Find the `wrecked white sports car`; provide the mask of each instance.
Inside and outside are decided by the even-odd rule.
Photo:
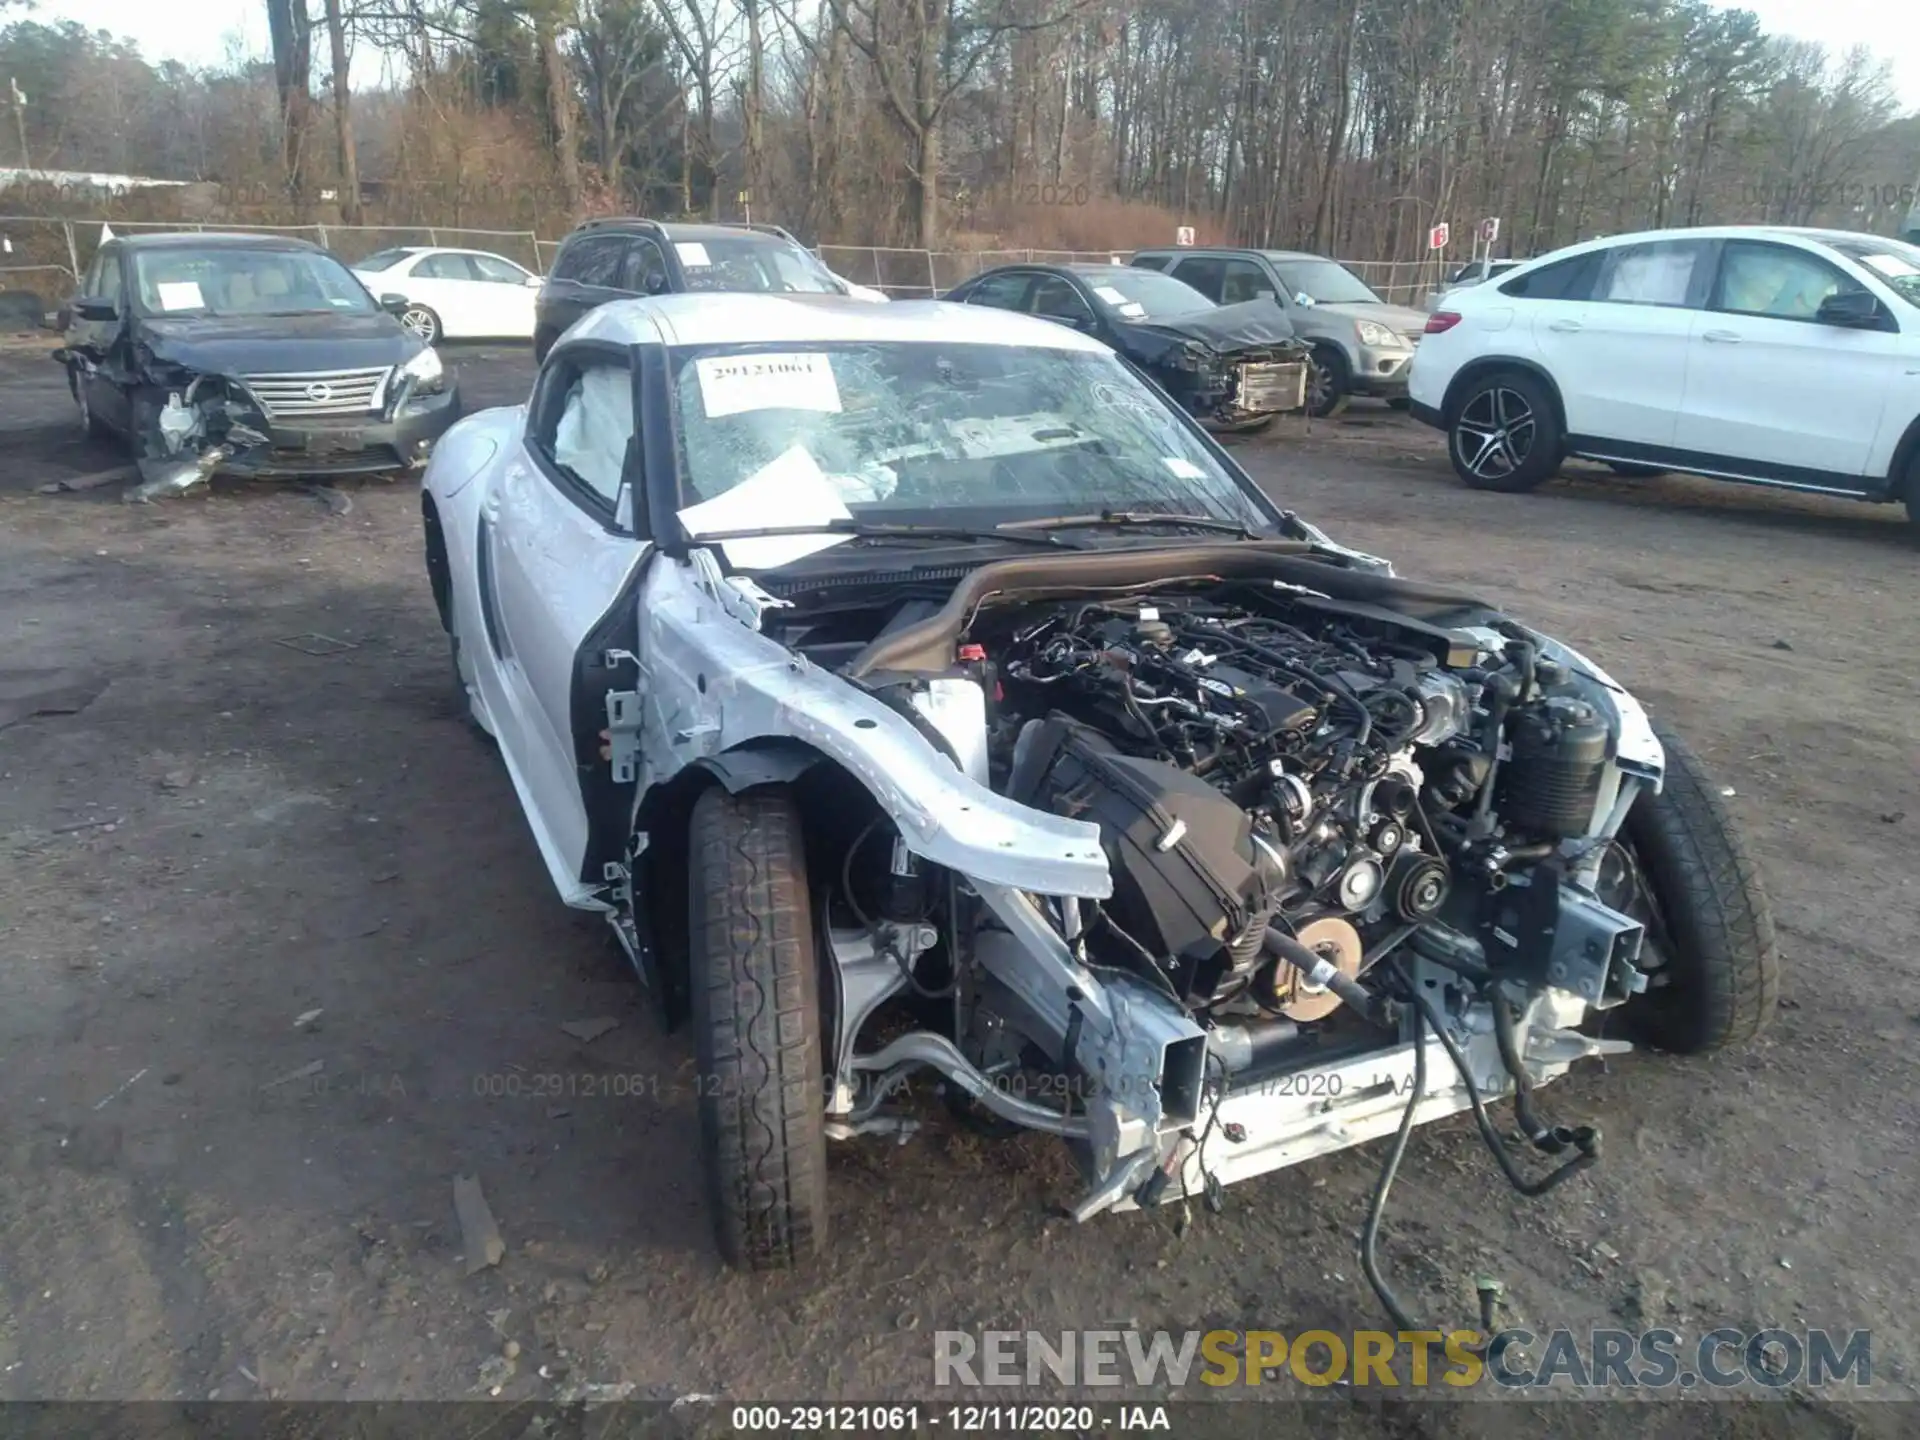
[[[1371,1250],[1380,1210],[1411,1126],[1469,1108],[1511,1182],[1535,1194],[1594,1161],[1599,1135],[1542,1120],[1532,1092],[1580,1059],[1647,1043],[1695,1052],[1753,1038],[1774,1008],[1777,948],[1754,866],[1701,765],[1594,664],[1466,593],[1411,581],[1272,505],[1180,409],[1097,342],[1035,318],[938,304],[702,294],[598,308],[553,347],[526,406],[472,415],[440,441],[424,480],[427,567],[469,713],[497,742],[556,887],[568,904],[603,912],[671,1021],[692,1022],[707,1173],[721,1248],[733,1263],[778,1267],[819,1249],[827,1228],[825,1143],[914,1126],[910,1078],[926,1074],[969,1121],[1061,1135],[1084,1164],[1075,1217],[1220,1194],[1223,1186],[1396,1131],[1363,1246],[1368,1274],[1404,1324]],[[1486,1107],[1507,1093],[1535,1157],[1514,1155]]]

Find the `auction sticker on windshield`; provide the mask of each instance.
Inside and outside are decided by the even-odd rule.
[[[156,287],[158,297],[161,308],[168,311],[204,308],[203,295],[196,281],[179,282],[159,282]]]
[[[743,481],[710,500],[679,510],[678,517],[688,534],[695,537],[747,529],[775,529],[799,532],[791,536],[762,536],[721,542],[729,562],[742,569],[774,568],[850,539],[849,535],[805,531],[851,516],[836,490],[804,448],[795,444]]]
[[[689,267],[698,268],[709,267],[712,262],[702,242],[676,242],[675,249],[682,264]]]
[[[710,419],[761,409],[790,409],[837,413],[843,408],[829,357],[821,353],[787,353],[707,357],[695,361],[706,416]]]
[[[1900,257],[1882,254],[1872,254],[1861,257],[1863,263],[1887,278],[1894,279],[1920,274],[1920,267],[1916,267]]]

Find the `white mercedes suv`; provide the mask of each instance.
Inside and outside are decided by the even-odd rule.
[[[1503,279],[1453,292],[1429,319],[1409,377],[1413,414],[1448,434],[1451,460],[1462,481],[1475,488],[1519,493],[1539,485],[1570,455],[1601,461],[1627,476],[1674,471],[1878,501],[1902,501],[1920,527],[1920,247],[1862,233],[1770,227],[1718,227],[1629,234],[1572,246],[1527,263]]]

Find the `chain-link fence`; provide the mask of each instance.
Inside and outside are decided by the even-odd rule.
[[[0,215],[0,235],[6,243],[0,257],[0,288],[56,286],[64,291],[78,282],[106,230],[128,234],[146,231],[237,231],[310,239],[351,264],[377,251],[404,245],[446,246],[492,251],[543,274],[561,242],[528,232],[431,226],[265,225],[71,219]],[[1007,264],[1127,262],[1131,250],[1085,251],[1026,249],[947,251],[890,247],[822,245],[814,251],[840,277],[899,299],[936,297],[983,270]],[[1418,307],[1441,285],[1444,262],[1430,259],[1417,261],[1342,261],[1386,299]]]

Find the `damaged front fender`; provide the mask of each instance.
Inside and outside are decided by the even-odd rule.
[[[637,597],[647,677],[639,744],[641,796],[692,765],[768,738],[801,743],[840,765],[875,797],[916,855],[979,881],[1055,895],[1104,900],[1113,886],[1097,827],[1017,804],[969,778],[906,718],[850,682],[817,667],[742,622],[714,592],[700,583],[695,566],[662,557],[648,568]]]

